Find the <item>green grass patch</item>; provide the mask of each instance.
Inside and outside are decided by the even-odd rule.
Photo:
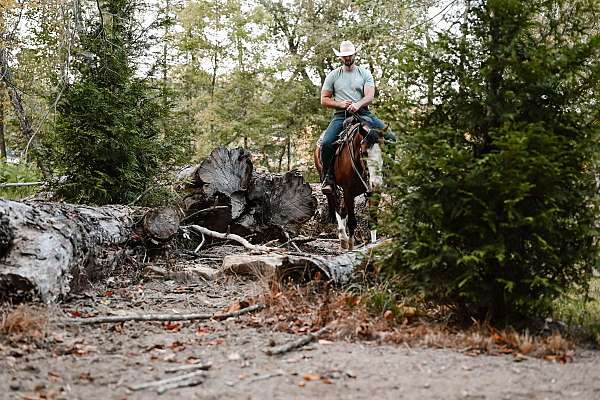
[[[594,342],[596,345],[600,345],[600,277],[596,277],[591,280],[589,290],[584,293],[571,292],[565,294],[555,302],[554,313],[554,318],[566,324],[570,333],[581,339]]]
[[[14,164],[0,163],[0,183],[19,183],[40,181],[42,178],[36,167],[30,164],[23,163],[21,164]],[[36,193],[40,190],[41,186],[28,186],[24,187],[14,187],[4,188],[0,187],[0,198],[10,200],[20,200]]]

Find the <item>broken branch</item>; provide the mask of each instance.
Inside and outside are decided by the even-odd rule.
[[[200,370],[177,376],[156,381],[147,382],[135,385],[128,386],[129,389],[136,391],[158,386],[163,386],[173,384],[173,383],[185,381],[196,377],[205,375],[205,371]]]
[[[237,242],[246,248],[250,250],[257,251],[275,251],[279,249],[271,247],[266,246],[256,245],[251,244],[249,241],[238,235],[233,234],[229,233],[222,233],[210,230],[206,228],[202,227],[198,225],[189,225],[181,228],[184,229],[189,229],[196,232],[213,237],[220,239],[228,240],[232,240]]]
[[[265,353],[268,355],[278,355],[283,354],[302,347],[312,342],[329,329],[327,326],[314,333],[311,333],[298,339],[277,347],[265,349]]]
[[[264,304],[256,304],[240,310],[232,312],[220,314],[215,313],[213,314],[157,314],[135,315],[111,316],[76,319],[70,319],[65,322],[71,323],[84,324],[110,323],[114,323],[132,321],[177,321],[200,320],[205,320],[212,319],[221,320],[242,315],[251,312],[257,311],[264,308]]]

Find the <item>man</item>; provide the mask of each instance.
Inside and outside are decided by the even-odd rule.
[[[372,128],[385,129],[385,124],[368,110],[368,105],[374,100],[375,86],[371,72],[364,67],[355,65],[355,57],[358,50],[351,41],[343,41],[340,45],[340,50],[333,49],[334,53],[339,57],[343,65],[330,72],[327,76],[322,87],[320,101],[322,106],[335,109],[332,119],[322,138],[321,149],[321,159],[323,167],[323,173],[322,194],[332,194],[334,182],[332,170],[333,159],[335,155],[335,148],[334,143],[343,129],[343,120],[352,113],[368,117],[372,120]],[[385,136],[386,140],[395,141],[395,136],[389,131]]]

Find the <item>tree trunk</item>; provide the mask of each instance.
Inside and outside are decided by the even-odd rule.
[[[43,175],[47,180],[51,178],[51,174],[50,171],[41,159],[41,149],[35,137],[35,133],[30,120],[23,106],[23,102],[20,93],[12,84],[11,74],[7,56],[7,48],[0,48],[0,77],[7,87],[10,99],[16,114],[19,120],[22,133],[32,150],[37,165]]]
[[[362,247],[357,250],[334,256],[323,256],[305,253],[293,253],[289,254],[279,253],[270,253],[261,255],[251,254],[244,254],[228,255],[224,257],[220,272],[225,273],[244,274],[253,275],[264,278],[275,277],[281,280],[289,278],[296,280],[313,280],[318,273],[321,278],[337,284],[343,284],[348,282],[357,267],[372,261],[376,249],[384,246],[388,242],[381,242]]]
[[[0,162],[6,162],[7,156],[6,148],[5,121],[5,95],[6,89],[4,83],[0,82],[0,158]]]
[[[86,287],[88,283],[108,276],[120,262],[124,255],[123,246],[134,237],[145,235],[135,232],[135,221],[139,220],[140,210],[122,206],[89,207],[58,203],[32,202],[28,203],[0,200],[0,298],[21,299],[37,294],[46,302],[56,301],[69,293]]]

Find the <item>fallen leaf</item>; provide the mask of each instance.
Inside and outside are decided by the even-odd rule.
[[[79,375],[79,379],[80,381],[90,383],[94,381],[93,377],[92,377],[90,372],[83,372]]]
[[[333,384],[333,381],[331,379],[327,378],[322,378],[321,381],[322,383],[327,384]]]
[[[164,349],[164,345],[159,343],[157,344],[155,344],[145,349],[144,351],[147,352],[155,350],[162,350]]]
[[[174,341],[169,345],[167,346],[171,349],[176,352],[179,352],[185,350],[185,346],[182,342],[178,341]]]
[[[162,325],[164,329],[175,332],[179,332],[181,329],[183,324],[170,321],[164,321]]]
[[[417,309],[414,307],[399,305],[398,307],[401,311],[404,316],[407,317],[413,317],[417,315]]]
[[[62,378],[61,378],[60,374],[57,373],[52,371],[49,371],[48,374],[48,380],[53,383],[57,383],[61,381]]]
[[[245,300],[240,300],[242,301],[237,301],[229,306],[226,311],[228,313],[238,311],[241,309],[246,308],[250,306],[250,304],[249,302]]]
[[[321,376],[317,374],[305,374],[303,377],[304,380],[307,381],[317,381],[321,379]]]
[[[228,360],[232,361],[236,361],[241,359],[241,357],[239,353],[232,353],[227,356]]]
[[[304,387],[306,383],[304,382],[306,381],[300,381],[298,384],[299,387]]]

